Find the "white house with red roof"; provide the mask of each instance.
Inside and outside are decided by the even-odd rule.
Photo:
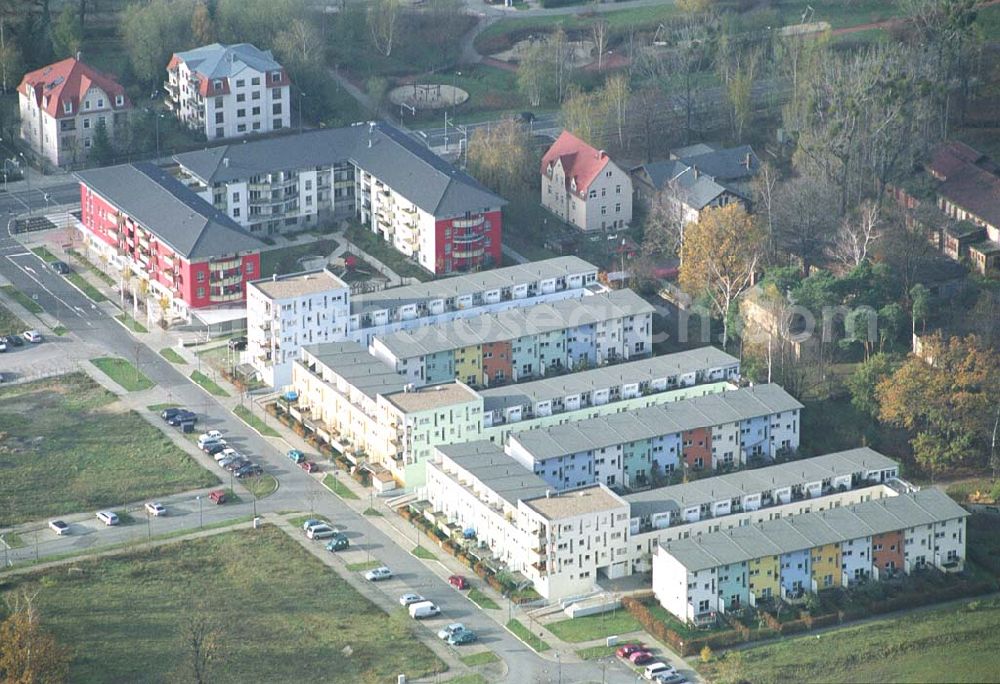
[[[541,204],[563,220],[585,231],[607,230],[628,226],[632,218],[632,183],[629,174],[613,162],[604,150],[597,150],[567,131],[563,132],[541,159]]]
[[[205,135],[208,140],[244,137],[290,127],[290,81],[286,71],[273,57],[270,50],[263,51],[248,43],[228,45],[216,43],[173,55],[167,67],[168,78],[164,85],[167,92],[166,104],[184,125]]]
[[[132,105],[122,86],[112,77],[98,71],[74,58],[68,58],[25,75],[18,87],[21,136],[33,152],[59,166],[72,165],[86,160],[92,147],[94,134],[100,125],[104,126],[112,142],[127,122]]]

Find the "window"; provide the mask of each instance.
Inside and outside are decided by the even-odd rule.
[[[216,90],[221,90],[223,86],[222,80],[218,80],[218,79],[213,81],[213,89]]]
[[[281,72],[276,71],[271,73],[271,79],[272,83],[277,83],[281,81]]]
[[[223,112],[220,111],[215,113],[215,123],[218,124],[224,123],[224,116]]]
[[[215,101],[215,107],[217,108],[221,108],[224,106],[222,97],[216,97],[214,101]]]
[[[279,88],[273,88],[272,91],[272,98],[275,99],[281,99],[281,89]]]
[[[261,96],[261,92],[258,90],[256,90],[251,93],[251,99],[254,100],[259,100]]]
[[[602,197],[606,196],[606,188],[601,188],[601,195]]]
[[[256,106],[252,108],[252,115],[255,116],[259,116],[261,112],[260,106]]]
[[[252,129],[256,131],[260,130],[261,126],[260,122],[256,121],[252,123]]]
[[[119,107],[124,106],[124,96],[122,95],[116,95],[115,100],[115,105]]]
[[[238,192],[233,192],[232,195],[232,201],[237,204],[240,200],[240,193]]]
[[[312,181],[313,180],[309,179],[305,181],[305,190],[310,191],[308,190],[312,190]]]
[[[243,93],[237,93],[236,97],[236,101],[239,103],[245,101],[245,94]]]
[[[216,138],[220,138],[224,137],[224,129],[220,127],[215,128],[215,136]]]
[[[99,109],[104,107],[104,102],[103,98],[98,98],[97,103],[97,108]]]
[[[104,116],[99,116],[98,119],[98,125],[106,125],[106,117]]]
[[[90,148],[92,143],[91,138],[90,140],[89,138],[84,140],[84,147],[89,149]]]
[[[237,110],[237,117],[240,118],[244,118],[246,114],[245,113],[245,108],[241,108]]]
[[[594,188],[589,191],[589,198],[596,198],[597,196],[597,192]]]
[[[240,217],[240,209],[241,208],[237,207],[233,209],[233,217],[236,218]]]
[[[602,205],[601,208],[601,215],[606,215],[607,211],[607,209],[606,205]]]
[[[252,274],[254,271],[254,263],[251,261],[249,261],[245,263],[245,272],[248,274]]]
[[[615,211],[616,213],[620,213],[621,209],[621,203],[616,203],[615,206]],[[730,439],[732,439],[732,435],[730,435]]]
[[[200,283],[204,282],[205,280],[205,275],[204,271],[199,271],[196,276],[196,281]]]
[[[84,101],[84,109],[86,110],[90,110],[91,106],[91,103],[89,99]]]
[[[616,185],[616,194],[620,195],[621,193],[621,185]]]
[[[260,77],[251,77],[251,85],[255,86],[259,86],[260,84]]]
[[[282,112],[282,105],[279,101],[279,103],[274,103],[272,106],[272,114],[275,115],[280,115]]]
[[[73,107],[72,108],[72,103],[71,101],[68,101],[64,102],[64,108],[63,106],[64,113],[72,113]]]
[[[205,289],[202,287],[198,287],[196,293],[196,297],[199,298],[204,298],[205,294]]]
[[[240,88],[244,87],[245,83],[246,82],[242,79],[238,79],[236,82],[236,88]]]
[[[282,124],[281,119],[274,119],[272,123],[272,127],[275,131],[282,128]]]
[[[84,119],[83,122],[83,129],[87,129],[91,128],[91,121],[88,119]]]

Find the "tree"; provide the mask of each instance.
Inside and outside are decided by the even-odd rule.
[[[624,133],[626,122],[630,92],[628,78],[623,74],[617,74],[607,79],[601,93],[605,109],[611,113],[617,130],[618,141],[620,149],[625,147]]]
[[[876,391],[877,385],[892,373],[892,365],[888,357],[883,352],[874,355],[858,366],[852,375],[847,378],[846,385],[851,395],[851,403],[858,410],[867,415],[877,418],[879,414],[879,405]]]
[[[198,684],[205,684],[213,679],[211,672],[212,664],[220,650],[220,631],[216,621],[205,611],[196,614],[185,622],[182,633],[183,642],[187,653],[187,663],[192,679]]]
[[[136,3],[127,5],[121,23],[123,40],[135,75],[147,85],[161,81],[164,76],[164,69],[174,52],[192,47],[191,23],[194,7],[192,0],[151,0],[148,4]]]
[[[106,125],[103,121],[98,121],[95,130],[92,142],[90,157],[98,166],[106,166],[113,163],[116,155],[115,150],[108,133]]]
[[[680,283],[688,293],[697,295],[706,294],[715,312],[723,321],[722,349],[727,347],[730,319],[736,299],[751,285],[761,253],[761,236],[753,221],[740,204],[734,203],[721,208],[708,209],[701,214],[700,220],[685,229],[680,272]]]
[[[379,115],[386,98],[389,88],[388,80],[383,77],[377,76],[372,76],[366,82],[366,90],[374,105],[376,118]]]
[[[571,88],[562,107],[562,120],[564,128],[591,145],[597,147],[603,147],[603,143],[606,118],[606,108],[604,102],[598,93],[586,93],[577,88]]]
[[[725,83],[726,93],[730,106],[730,113],[733,131],[736,140],[741,142],[744,129],[752,114],[752,89],[761,59],[759,50],[753,48],[745,51],[735,53],[732,67],[726,71],[728,78]]]
[[[776,243],[774,227],[774,198],[779,176],[776,168],[768,162],[764,162],[760,166],[751,183],[751,195],[756,216],[761,224],[766,236],[769,256],[774,257]]]
[[[80,19],[80,12],[71,4],[67,4],[59,14],[52,28],[52,43],[55,56],[59,58],[76,55],[80,49],[83,37],[83,26]]]
[[[568,81],[568,73],[570,65],[569,58],[569,45],[567,35],[560,22],[548,42],[548,45],[552,63],[554,66],[556,86],[556,102],[562,103]]]
[[[926,322],[930,314],[931,296],[929,289],[919,283],[911,288],[909,292],[911,303],[911,316],[912,320],[911,331],[915,335],[917,321],[919,320],[922,325],[922,332],[926,332]]]
[[[38,611],[33,605],[34,597],[21,592],[8,600],[9,615],[0,625],[0,680],[14,684],[54,684],[69,680],[70,652],[66,647],[58,643],[53,636],[43,629]]]
[[[305,18],[314,21],[308,14],[305,0],[216,0],[214,7],[214,16],[217,34],[220,41],[231,43],[248,42],[264,48],[276,45],[278,35],[287,29],[294,21]]]
[[[838,261],[848,268],[854,268],[868,258],[870,252],[881,235],[879,228],[879,205],[871,200],[865,200],[858,209],[856,216],[849,216],[844,218],[829,247],[831,257]]]
[[[402,11],[400,0],[375,0],[372,5],[368,8],[367,21],[372,43],[377,52],[388,58],[391,54],[398,22]]]
[[[643,253],[648,255],[663,256],[675,256],[681,254],[686,221],[681,204],[674,187],[668,184],[653,197],[644,224]]]
[[[882,307],[878,312],[878,330],[879,336],[880,352],[884,351],[896,341],[900,338],[900,334],[904,329],[906,315],[904,310],[899,304],[892,302]]]
[[[607,48],[609,35],[609,23],[603,19],[599,19],[592,24],[591,28],[595,46],[595,50],[597,58],[597,68],[599,72],[603,67],[603,55]]]
[[[478,128],[474,131],[469,142],[468,155],[468,164],[470,173],[487,186],[502,196],[515,198],[527,194],[529,185],[537,167],[531,153],[531,142],[524,128],[513,120],[508,120],[488,129]]]
[[[278,33],[275,39],[275,50],[289,69],[295,74],[310,69],[321,69],[324,64],[324,45],[322,39],[317,30],[312,24],[301,18],[291,20],[287,28]]]
[[[531,107],[538,107],[551,88],[552,80],[552,65],[548,57],[548,53],[544,43],[539,42],[531,45],[522,53],[516,74],[518,89],[528,100]]]
[[[689,14],[699,14],[707,12],[710,8],[713,0],[677,0],[677,8],[682,12]]]
[[[822,256],[831,237],[838,213],[835,192],[828,184],[813,178],[800,176],[778,186],[774,194],[773,220],[776,239],[779,246],[798,258],[804,275],[808,276],[812,265]]]
[[[215,27],[207,5],[204,1],[198,1],[193,10],[191,22],[191,33],[196,44],[201,45],[207,45],[215,41]]]
[[[701,650],[699,656],[702,663],[707,663],[711,661],[713,657],[713,651],[710,646],[706,644]]]

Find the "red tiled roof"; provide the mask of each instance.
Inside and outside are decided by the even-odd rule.
[[[541,167],[541,173],[546,175],[549,164],[561,160],[566,175],[567,189],[572,178],[576,178],[576,190],[580,195],[584,195],[592,181],[598,176],[610,160],[605,153],[594,148],[567,131],[563,132],[542,158]]]
[[[949,141],[938,146],[934,151],[927,167],[931,174],[940,180],[945,180],[953,174],[961,170],[968,165],[974,164],[984,156],[979,152],[965,144],[958,141]]]
[[[88,90],[93,86],[97,86],[107,94],[109,100],[108,106],[113,109],[125,109],[131,106],[123,87],[112,78],[71,57],[24,75],[18,91],[35,97],[35,102],[54,118],[78,115],[80,108],[79,103]],[[113,98],[117,95],[125,96],[124,105],[117,107]],[[72,102],[72,112],[64,113],[64,102]],[[27,93],[28,87],[33,92]]]

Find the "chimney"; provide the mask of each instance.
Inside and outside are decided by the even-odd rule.
[[[695,179],[699,178],[700,174],[698,169],[696,165],[692,167],[693,174]]]
[[[744,165],[747,170],[749,170],[751,166],[751,156],[749,152],[745,155],[744,161]]]
[[[551,490],[546,489],[545,494],[546,499],[549,499],[551,496]]]
[[[223,157],[223,166],[227,168],[230,166],[230,161],[228,157]]]
[[[272,282],[276,282],[278,277],[278,275],[277,273],[273,273],[272,276]]]
[[[606,155],[605,150],[601,149],[602,150],[598,150],[597,157],[599,159],[603,159]]]
[[[82,51],[79,51],[79,49],[76,53],[76,59],[77,61],[81,61],[82,59]]]

